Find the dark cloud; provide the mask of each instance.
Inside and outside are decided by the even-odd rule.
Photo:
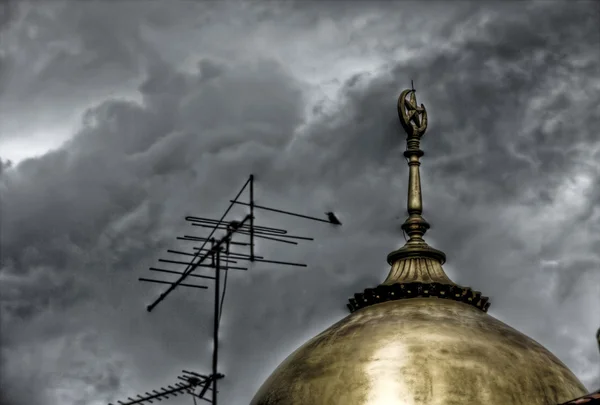
[[[0,29],[7,29],[14,19],[15,19],[17,11],[16,2],[9,0],[3,0],[0,3]]]
[[[7,170],[11,168],[13,165],[12,161],[10,160],[3,160],[0,156],[0,176]]]
[[[119,288],[104,299],[101,285],[124,280],[132,281],[131,269],[139,267],[139,260],[147,251],[158,252],[163,234],[154,245],[145,235],[157,233],[164,219],[174,225],[195,203],[205,189],[197,184],[209,181],[217,185],[229,176],[231,181],[211,191],[217,195],[227,191],[250,171],[260,172],[301,121],[301,94],[293,80],[276,63],[266,62],[219,72],[219,64],[205,59],[198,75],[179,75],[165,66],[151,68],[149,77],[140,87],[144,105],[123,101],[108,101],[85,113],[86,124],[66,148],[38,159],[23,162],[5,177],[6,199],[3,203],[3,273],[8,278],[3,287],[3,329],[13,329],[15,324],[28,323],[60,313],[67,315],[70,309],[97,300],[108,305],[107,311],[120,311],[123,291]],[[211,180],[199,174],[207,169],[206,160],[216,159]],[[255,158],[246,160],[245,167],[232,167],[238,158],[251,151]],[[182,339],[173,330],[164,332],[165,344],[170,344],[168,337]],[[137,318],[141,302],[137,300],[130,313]],[[184,361],[189,354],[176,350],[173,356]],[[126,347],[132,343],[126,332],[122,332]],[[169,208],[164,205],[165,195],[173,200]],[[60,335],[67,325],[52,329]],[[46,339],[51,331],[45,328]]]
[[[0,39],[6,36],[6,32],[17,18],[18,9],[15,1],[9,0],[2,0],[0,3]],[[7,78],[11,68],[11,64],[12,60],[4,53],[0,52],[0,95],[2,94],[5,87]]]
[[[9,404],[104,403],[171,383],[182,368],[207,371],[210,356],[211,294],[179,289],[149,315],[144,309],[163,289],[136,282],[167,248],[191,249],[175,242],[174,236],[201,231],[185,226],[184,215],[218,216],[250,172],[256,174],[258,203],[310,214],[336,210],[345,226],[335,229],[260,212],[261,225],[292,228],[290,233],[315,236],[316,241],[296,248],[260,243],[261,254],[274,260],[308,262],[306,270],[262,265],[230,276],[222,330],[223,402],[246,404],[272,369],[296,347],[345,315],[346,298],[383,280],[387,270],[386,254],[403,243],[399,227],[405,213],[406,172],[395,106],[398,93],[414,79],[418,96],[430,113],[430,127],[424,139],[423,179],[426,216],[433,226],[427,240],[448,254],[447,272],[458,283],[469,285],[492,297],[492,314],[539,340],[567,363],[591,389],[600,382],[593,336],[600,320],[592,308],[598,307],[600,224],[596,205],[600,175],[598,164],[599,83],[598,8],[594,3],[520,3],[452,6],[436,4],[416,17],[394,3],[351,2],[342,10],[333,3],[304,2],[211,7],[183,2],[173,7],[124,2],[112,3],[60,3],[28,13],[15,33],[24,32],[28,19],[48,28],[42,38],[75,38],[83,45],[76,54],[56,53],[26,90],[39,95],[53,117],[61,119],[50,103],[56,92],[55,77],[67,93],[81,84],[91,92],[120,83],[135,90],[136,97],[100,97],[82,112],[80,129],[62,148],[11,167],[2,164],[1,190],[2,232],[1,300],[2,382]],[[287,59],[288,46],[274,50],[260,43],[259,22],[284,38],[309,36],[318,29],[337,34],[320,38],[325,42],[354,38],[341,50],[373,49],[383,55],[403,49],[402,57],[384,58],[376,69],[352,69],[336,74],[340,89],[333,102],[310,106],[310,74],[296,66],[320,54]],[[227,38],[216,36],[211,40],[254,56],[226,58],[226,52],[170,39],[194,35],[193,27],[215,33],[235,19]],[[182,69],[176,52],[201,52],[191,69]],[[46,45],[40,37],[18,45],[32,54]],[[7,103],[22,107],[27,99],[13,96]],[[69,108],[77,104],[75,97],[64,104]]]

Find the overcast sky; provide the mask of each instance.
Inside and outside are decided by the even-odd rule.
[[[290,2],[94,1],[2,3],[0,18],[0,176],[2,261],[0,270],[2,405],[100,405],[175,382],[181,368],[209,373],[212,291],[178,289],[150,314],[144,310],[165,288],[138,282],[168,249],[192,250],[175,236],[203,233],[185,222],[184,215],[219,216],[250,173],[256,174],[256,203],[316,216],[335,209],[344,224],[342,228],[257,212],[257,224],[289,228],[291,233],[317,239],[298,247],[262,242],[257,252],[270,259],[308,262],[306,270],[264,265],[230,275],[221,331],[222,404],[246,405],[273,368],[303,342],[345,316],[347,298],[382,281],[387,274],[386,254],[404,243],[399,227],[405,216],[407,169],[402,153],[406,141],[397,119],[396,100],[412,79],[429,114],[429,128],[423,140],[422,174],[425,217],[433,226],[425,239],[448,256],[446,271],[455,282],[472,287],[491,297],[490,314],[538,340],[568,365],[590,390],[600,388],[600,358],[594,339],[600,315],[600,2],[503,2]],[[173,405],[192,403],[188,397],[169,401]]]

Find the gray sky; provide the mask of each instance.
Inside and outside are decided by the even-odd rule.
[[[230,276],[221,336],[223,380],[221,404],[246,405],[273,368],[298,346],[345,315],[347,298],[382,281],[387,273],[386,254],[404,243],[399,227],[404,218],[407,170],[402,153],[405,143],[396,113],[396,98],[414,79],[419,101],[427,106],[430,122],[422,145],[425,216],[432,225],[427,242],[447,253],[446,271],[455,282],[478,289],[493,299],[490,314],[533,337],[555,353],[591,389],[600,386],[600,359],[593,339],[600,322],[600,38],[600,2],[421,3],[397,2],[158,2],[85,1],[3,4],[0,16],[0,155],[3,161],[0,180],[2,261],[0,270],[2,405],[102,404],[172,383],[182,368],[209,371],[212,292],[178,289],[150,315],[144,309],[164,288],[137,282],[168,248],[187,248],[174,237],[199,231],[185,224],[184,215],[218,216],[251,172],[257,176],[257,203],[317,216],[334,209],[345,224],[340,228],[260,213],[256,223],[286,228],[317,239],[296,248],[265,242],[258,246],[260,254],[271,259],[307,262],[307,270],[263,265]],[[186,398],[169,402],[175,405],[192,403]]]

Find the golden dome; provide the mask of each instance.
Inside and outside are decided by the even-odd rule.
[[[428,124],[424,105],[417,106],[414,89],[402,92],[398,105],[400,120],[407,134],[407,149],[404,153],[409,165],[408,210],[409,216],[401,228],[411,237],[404,246],[388,255],[388,261],[392,267],[386,280],[379,286],[355,295],[349,305],[351,314],[309,341],[288,357],[265,382],[252,401],[252,405],[457,405],[468,403],[482,405],[553,405],[584,395],[587,390],[564,364],[537,342],[487,314],[488,298],[470,288],[458,286],[449,279],[442,268],[446,254],[428,246],[422,237],[430,226],[422,217],[422,204],[419,169],[422,152],[418,146]]]
[[[378,405],[444,405],[468,403],[486,405],[546,405],[557,404],[585,394],[586,390],[573,374],[558,359],[536,342],[482,311],[460,302],[436,298],[415,298],[386,302],[367,307],[353,313],[306,343],[283,362],[263,385],[252,402],[253,405],[359,404]]]

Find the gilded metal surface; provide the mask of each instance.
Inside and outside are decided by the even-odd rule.
[[[457,285],[451,281],[445,273],[439,261],[427,258],[416,257],[403,260],[399,260],[393,263],[390,271],[386,279],[382,284],[387,285],[392,285],[396,283],[417,282],[430,283],[437,282],[445,284]]]
[[[409,216],[401,227],[410,237],[404,246],[388,255],[388,262],[392,267],[384,283],[373,289],[367,289],[350,300],[350,308],[353,313],[306,343],[286,359],[265,382],[252,401],[252,405],[460,405],[467,403],[481,405],[549,405],[561,403],[584,395],[587,391],[566,366],[538,343],[485,313],[489,305],[487,298],[469,288],[458,286],[448,278],[442,267],[446,257],[444,253],[428,246],[423,237],[430,225],[423,219],[419,159],[424,153],[420,149],[420,140],[427,127],[427,112],[422,104],[418,108],[414,89],[402,92],[397,105],[400,121],[407,134],[407,148],[404,154],[409,164],[409,181],[407,207]]]
[[[309,341],[286,359],[266,381],[252,401],[252,405],[460,405],[468,403],[480,405],[548,405],[561,403],[586,394],[586,390],[566,366],[538,343],[485,313],[462,303],[434,298],[416,298],[373,305],[355,312]]]

